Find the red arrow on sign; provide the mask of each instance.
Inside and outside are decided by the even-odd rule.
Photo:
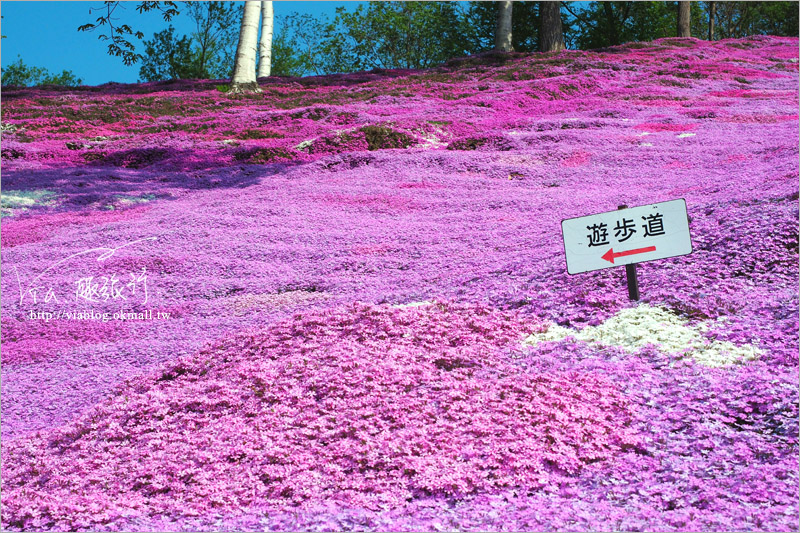
[[[601,257],[613,264],[615,259],[619,257],[627,256],[632,255],[643,253],[656,251],[656,246],[651,246],[649,247],[641,248],[620,252],[614,253],[612,248]]]

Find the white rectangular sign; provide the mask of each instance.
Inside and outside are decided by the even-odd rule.
[[[661,203],[624,209],[576,218],[562,220],[562,229],[568,273],[574,274],[629,264],[690,254],[692,250],[685,199],[680,199]]]

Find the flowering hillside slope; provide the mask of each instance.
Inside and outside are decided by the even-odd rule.
[[[757,37],[709,43],[693,39],[666,39],[597,51],[474,56],[427,71],[381,71],[315,78],[262,80],[263,94],[230,97],[208,81],[7,90],[2,93],[2,521],[3,530],[711,530],[797,530],[798,516],[798,39]],[[567,276],[560,227],[561,219],[685,198],[694,253],[639,265],[641,302],[628,301],[623,268]]]

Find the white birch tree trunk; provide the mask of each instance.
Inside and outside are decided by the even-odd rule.
[[[502,51],[512,51],[512,1],[500,1],[496,24],[495,43],[495,49]]]
[[[265,0],[261,2],[261,34],[259,46],[259,54],[258,77],[268,77],[271,73],[271,57],[273,33],[273,2]]]
[[[258,39],[258,27],[261,1],[246,1],[244,6],[237,50],[235,58],[234,72],[229,93],[254,92],[260,92],[256,79],[256,62]]]

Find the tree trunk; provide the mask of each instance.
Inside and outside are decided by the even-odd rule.
[[[603,11],[606,21],[609,26],[608,35],[610,45],[617,45],[621,44],[620,31],[620,26],[624,25],[625,20],[623,19],[621,23],[618,20],[611,3],[609,2],[602,2]]]
[[[260,92],[256,79],[256,59],[258,39],[258,28],[260,1],[246,1],[243,11],[239,40],[235,59],[234,72],[229,93]]]
[[[678,17],[677,21],[678,31],[678,37],[691,37],[690,25],[691,15],[690,1],[678,1]]]
[[[512,1],[498,1],[499,8],[497,18],[495,38],[495,49],[502,51],[510,51],[513,49],[512,44]]]
[[[548,52],[561,50],[565,49],[559,1],[539,1],[540,20],[539,49],[542,52]]]
[[[714,39],[715,19],[716,15],[716,2],[712,1],[708,3],[709,13],[708,38],[709,41],[713,41]]]
[[[271,56],[273,33],[273,1],[261,1],[261,34],[259,48],[259,56],[258,77],[266,77],[270,76],[271,70]]]

